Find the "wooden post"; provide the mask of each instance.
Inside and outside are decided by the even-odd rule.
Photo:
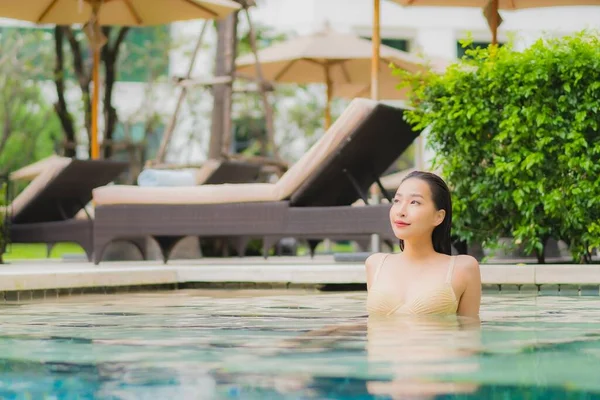
[[[185,98],[188,90],[186,86],[182,86],[179,95],[176,106],[168,126],[164,133],[159,149],[155,158],[156,163],[160,163],[164,162],[169,143],[176,125],[178,114]],[[199,37],[196,43],[188,69],[185,78],[190,79],[195,63],[196,58],[199,51],[202,46],[206,29],[208,25],[208,21],[205,21],[202,26]]]
[[[238,13],[236,12],[228,19],[228,23],[231,19],[231,24],[226,31],[225,54],[225,75],[233,78],[235,74],[235,61],[237,53],[237,33]],[[222,136],[223,134],[221,153],[226,154],[230,153],[233,132],[232,131],[232,104],[233,82],[225,86],[225,97],[223,107],[223,127]]]
[[[211,124],[211,131],[208,157],[212,159],[221,159],[224,148],[226,153],[229,152],[230,135],[231,127],[231,120],[232,82],[228,83],[218,84],[213,86],[213,106]],[[231,14],[224,20],[217,22],[217,47],[216,51],[215,76],[233,76],[234,58],[235,55],[236,39],[237,12]]]
[[[264,109],[267,134],[267,152],[271,154],[274,158],[279,159],[279,155],[276,147],[274,138],[275,134],[273,110],[269,102],[268,94],[265,87],[265,82],[258,54],[258,51],[256,43],[256,33],[254,29],[248,9],[247,3],[244,8],[249,27],[249,36],[252,52],[254,53],[258,80],[259,88]]]

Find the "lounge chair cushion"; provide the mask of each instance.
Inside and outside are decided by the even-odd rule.
[[[45,165],[45,169],[36,176],[31,182],[12,202],[10,206],[10,212],[13,216],[19,214],[27,205],[33,199],[57,176],[61,173],[61,171],[71,163],[72,159],[59,157],[61,158],[55,158],[52,162]]]
[[[277,200],[275,184],[251,183],[249,184],[222,184],[172,188],[158,187],[143,187],[127,185],[115,185],[99,187],[93,190],[94,205],[127,204],[208,204],[262,202]]]
[[[328,159],[344,140],[348,138],[351,134],[366,118],[378,103],[373,100],[358,98],[352,101],[342,114],[320,139],[284,174],[276,184],[278,193],[278,200],[287,199]]]
[[[52,155],[48,157],[14,171],[10,175],[10,181],[32,181],[43,172],[50,168],[62,168],[70,162],[71,158],[56,155]]]
[[[368,99],[354,99],[342,114],[330,128],[275,184],[231,184],[203,185],[196,187],[180,187],[176,188],[154,187],[147,187],[141,188],[136,186],[118,185],[100,187],[93,190],[93,196],[95,205],[114,204],[200,204],[235,203],[265,201],[279,201],[287,199],[330,157],[343,141],[347,139],[352,133],[368,116],[378,103]]]

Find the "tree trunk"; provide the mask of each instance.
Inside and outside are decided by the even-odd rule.
[[[91,143],[91,111],[92,103],[91,105],[90,85],[92,77],[91,71],[87,70],[84,65],[84,60],[79,41],[76,38],[72,29],[67,26],[64,30],[71,48],[73,59],[73,65],[80,88],[82,92],[82,100],[84,105],[85,123],[86,129],[88,133],[88,137]]]
[[[545,264],[545,252],[547,244],[549,239],[548,237],[541,238],[542,242],[542,250],[540,251],[536,248],[534,252],[537,259],[538,264]]]
[[[117,77],[117,63],[119,50],[129,30],[129,27],[121,27],[113,44],[109,41],[102,49],[102,59],[105,69],[104,94],[104,101],[103,99],[104,109],[105,125],[104,140],[108,143],[112,143],[113,134],[118,120],[118,116],[116,110],[112,104],[112,97],[114,85]],[[111,157],[113,148],[109,145],[104,148],[104,158],[107,159]],[[107,27],[103,27],[103,34],[109,39],[111,28]]]
[[[218,84],[213,86],[213,106],[211,126],[211,132],[208,157],[218,159],[222,157],[223,150],[228,151],[229,147],[231,130],[232,82],[224,84]],[[235,65],[235,60],[237,44],[236,31],[237,19],[237,12],[230,14],[225,20],[217,22],[217,44],[215,70],[215,76],[233,76]]]
[[[58,116],[65,135],[64,155],[68,157],[75,157],[75,131],[72,118],[67,108],[66,101],[64,95],[65,91],[64,78],[64,53],[63,49],[64,31],[64,26],[55,26],[55,43],[56,63],[54,73],[54,78],[58,101],[54,104],[54,108]]]

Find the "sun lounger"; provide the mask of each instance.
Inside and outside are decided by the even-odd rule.
[[[143,171],[138,177],[138,186],[163,187],[171,187],[194,186],[205,184],[238,183],[247,183],[257,181],[261,169],[261,165],[257,163],[252,163],[239,160],[221,160],[209,159],[199,168],[192,168],[176,170],[161,168],[150,168]]]
[[[90,261],[93,249],[93,221],[90,215],[85,215],[85,206],[92,198],[92,189],[110,183],[127,168],[127,163],[98,160],[74,160],[67,158],[55,158],[50,162],[44,163],[44,168],[23,176],[13,176],[17,178],[31,179],[31,183],[17,196],[8,208],[10,216],[10,242],[15,243],[44,243],[48,245],[49,251],[54,244],[61,242],[77,242],[85,251]]]
[[[94,227],[94,262],[99,263],[104,248],[113,240],[146,234],[155,238],[162,249],[165,263],[176,242],[185,236],[214,237],[219,236],[233,238],[237,241],[238,253],[243,253],[244,243],[251,237],[263,238],[267,248],[280,238],[289,237],[320,239],[329,237],[348,238],[377,234],[389,238],[394,238],[388,220],[389,204],[356,206],[352,204],[361,199],[368,202],[368,190],[418,136],[403,119],[403,109],[364,99],[355,99],[317,143],[274,184],[228,184],[173,188],[122,186],[116,185],[97,188],[93,192],[96,205],[96,219]]]

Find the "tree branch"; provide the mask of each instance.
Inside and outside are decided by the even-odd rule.
[[[80,86],[88,86],[91,80],[91,73],[87,73],[83,64],[83,58],[80,45],[78,41],[75,37],[73,30],[69,26],[65,26],[64,31],[70,45],[73,55],[73,61],[74,69],[77,75]]]
[[[119,51],[129,31],[129,26],[120,28],[114,41],[111,46],[110,40],[102,49],[102,59],[105,67],[104,104],[105,130],[104,138],[107,143],[111,142],[114,130],[118,120],[116,109],[112,106],[112,96],[114,87],[117,77],[117,64]],[[104,158],[110,158],[113,149],[109,146],[104,149]],[[103,27],[103,34],[110,39],[111,28],[107,27]]]
[[[130,29],[129,27],[121,27],[119,31],[116,39],[111,49],[112,52],[115,57],[116,58],[119,51],[121,45],[125,39]]]
[[[79,42],[75,37],[73,30],[70,27],[66,26],[64,30],[69,42],[73,57],[73,64],[82,93],[82,100],[84,104],[85,124],[88,135],[91,140],[91,114],[92,108],[90,92],[90,84],[92,77],[92,73],[91,69],[87,72],[84,66],[84,60]]]
[[[56,62],[54,72],[54,80],[56,88],[58,100],[54,105],[54,108],[61,123],[65,135],[66,143],[75,143],[75,132],[72,118],[68,110],[64,94],[65,92],[65,88],[63,72],[64,62],[63,42],[64,34],[64,26],[55,26],[55,46]],[[70,157],[75,155],[74,149],[69,146],[65,146],[65,155]]]

